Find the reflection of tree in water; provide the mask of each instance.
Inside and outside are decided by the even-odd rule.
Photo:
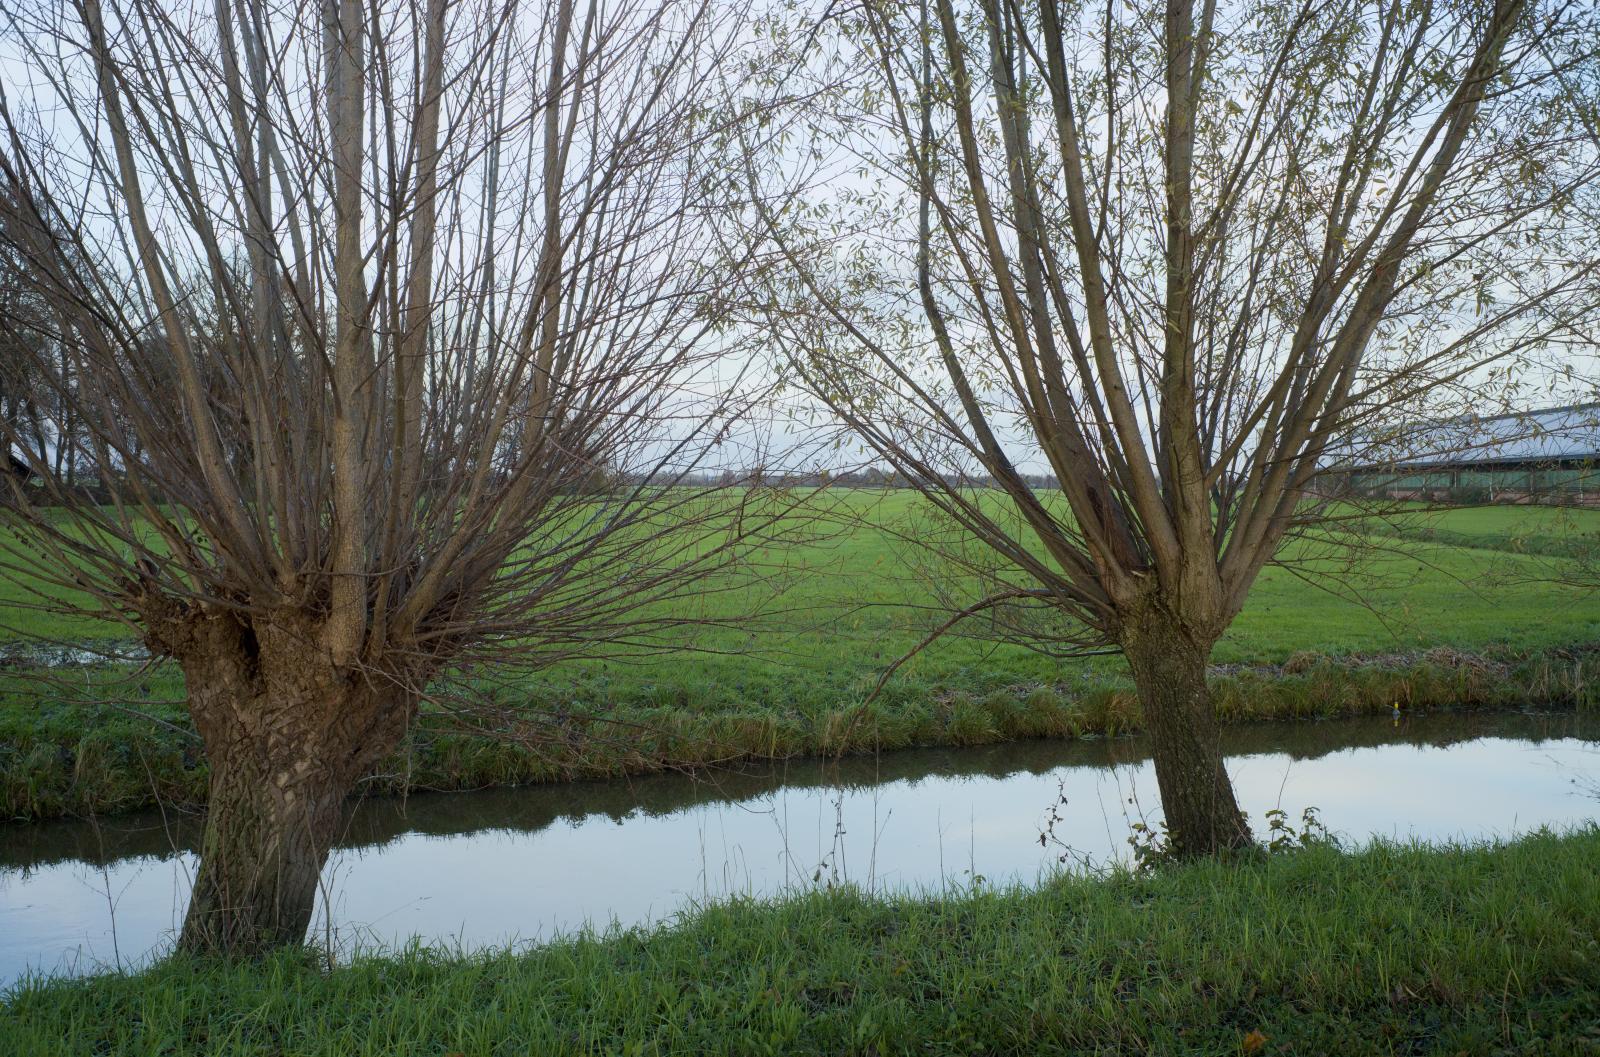
[[[618,822],[635,815],[659,816],[707,804],[751,800],[781,788],[857,790],[892,782],[944,778],[1003,778],[1021,773],[1044,774],[1062,767],[1105,768],[1142,763],[1150,757],[1143,737],[1113,739],[1037,740],[958,749],[911,750],[838,760],[801,759],[688,774],[668,773],[625,780],[580,782],[367,800],[353,806],[340,846],[373,848],[410,833],[443,836],[498,830],[532,834],[562,821],[574,824],[599,815]],[[1582,714],[1430,713],[1392,720],[1369,718],[1250,724],[1223,729],[1224,749],[1229,756],[1285,754],[1296,760],[1313,759],[1343,750],[1393,745],[1440,748],[1488,736],[1537,742],[1560,738],[1600,738],[1600,723]],[[25,869],[76,858],[98,866],[133,856],[166,854],[177,848],[191,851],[199,829],[197,815],[142,812],[97,822],[59,821],[5,827],[0,834],[0,868]]]

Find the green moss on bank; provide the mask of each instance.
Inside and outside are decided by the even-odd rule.
[[[288,953],[256,966],[173,960],[142,974],[24,985],[0,1005],[0,1052],[36,1054],[422,1055],[601,1054],[979,1054],[1104,1053],[1205,1054],[1589,1054],[1600,1043],[1600,830],[1562,836],[1536,835],[1502,847],[1448,848],[1381,845],[1348,856],[1325,847],[1231,864],[1210,862],[1100,880],[1065,878],[1034,890],[954,894],[945,898],[873,898],[852,891],[816,892],[774,904],[740,902],[706,908],[661,931],[587,936],[521,951],[461,956],[419,949],[391,957],[367,958],[327,971],[312,954]]]
[[[465,733],[439,716],[425,716],[403,747],[365,782],[368,793],[466,789],[587,778],[607,778],[733,760],[982,744],[1025,738],[1128,734],[1141,729],[1138,702],[1124,678],[1114,671],[1100,671],[1066,684],[1017,683],[956,689],[919,683],[893,684],[869,706],[839,703],[842,698],[796,692],[787,698],[714,698],[654,689],[619,697],[594,684],[528,688],[523,699],[504,702],[544,721],[540,740],[530,742]],[[130,810],[157,802],[190,806],[204,801],[208,771],[183,710],[170,702],[182,692],[174,677],[159,672],[132,684],[86,669],[72,686],[53,686],[47,696],[23,696],[20,682],[0,698],[0,818],[23,820]],[[1393,709],[1590,708],[1600,703],[1600,651],[1575,649],[1469,654],[1443,649],[1412,655],[1339,659],[1311,653],[1295,654],[1284,665],[1222,669],[1212,679],[1218,713],[1227,722],[1385,715]],[[102,702],[125,697],[132,703],[118,708]]]

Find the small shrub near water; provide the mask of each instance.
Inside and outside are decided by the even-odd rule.
[[[1330,663],[1331,659],[1325,654],[1319,651],[1302,650],[1291,654],[1282,665],[1282,670],[1285,674],[1294,675],[1304,674],[1316,667]]]

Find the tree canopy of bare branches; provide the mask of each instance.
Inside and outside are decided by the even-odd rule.
[[[284,5],[257,1],[43,0],[7,7],[0,33],[9,64],[0,102],[0,256],[9,263],[3,337],[33,423],[0,423],[0,440],[27,470],[4,477],[1,515],[19,542],[4,557],[7,573],[40,591],[41,605],[72,604],[130,626],[155,655],[178,662],[212,773],[207,831],[181,946],[244,953],[302,939],[343,799],[359,777],[399,743],[433,678],[475,658],[530,665],[609,644],[638,644],[675,617],[671,602],[728,559],[753,524],[705,491],[674,487],[711,449],[752,392],[729,363],[738,341],[721,326],[714,303],[742,244],[712,150],[725,136],[742,12],[712,0],[332,0]],[[72,488],[54,455],[69,442],[89,490]]]
[[[1142,697],[1170,836],[1178,852],[1207,854],[1251,839],[1223,766],[1205,682],[1209,655],[1289,531],[1322,515],[1306,490],[1329,448],[1386,420],[1436,418],[1513,385],[1540,385],[1593,327],[1599,250],[1591,218],[1599,163],[1593,138],[1600,28],[1593,6],[1554,1],[1150,0],[1097,4],[1041,0],[886,0],[831,11],[809,69],[850,71],[797,122],[806,150],[750,151],[746,176],[798,188],[805,206],[764,212],[765,227],[785,264],[762,272],[757,299],[798,385],[828,406],[1006,568],[996,592],[963,611],[1031,603],[1063,617],[1065,641],[1121,647]],[[997,481],[1003,503],[961,486],[973,471]],[[1030,488],[1025,469],[1054,473],[1060,494]]]

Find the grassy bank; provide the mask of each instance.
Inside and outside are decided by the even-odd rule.
[[[924,516],[906,493],[860,493],[843,496],[856,521],[815,542],[761,556],[764,571],[786,567],[789,583],[707,596],[697,617],[726,621],[766,600],[766,617],[687,630],[673,648],[638,662],[570,661],[502,687],[497,699],[515,715],[553,717],[537,744],[469,736],[433,714],[367,784],[370,792],[461,788],[643,773],[670,765],[929,745],[976,744],[1025,737],[1124,733],[1141,720],[1119,660],[1107,657],[1064,662],[974,635],[941,639],[898,672],[869,710],[859,706],[884,667],[913,647],[969,585],[925,567],[897,540]],[[1218,709],[1227,721],[1387,713],[1397,701],[1405,708],[1583,707],[1600,696],[1600,659],[1571,645],[1600,642],[1600,609],[1593,592],[1549,582],[1553,558],[1514,553],[1489,545],[1515,531],[1554,550],[1573,534],[1600,531],[1600,512],[1487,507],[1425,515],[1474,545],[1391,539],[1360,561],[1299,546],[1292,567],[1268,569],[1216,654]],[[181,705],[182,683],[169,667],[118,680],[113,671],[78,670],[38,687],[0,667],[0,820],[117,811],[162,801],[191,805],[204,797],[207,772]],[[1,591],[0,626],[34,619],[34,631],[83,638],[85,627],[14,607]]]
[[[1059,684],[1017,683],[977,692],[894,683],[868,707],[801,693],[784,702],[731,703],[716,707],[676,698],[530,697],[518,703],[521,709],[560,714],[550,735],[531,742],[467,734],[439,715],[426,715],[404,746],[365,782],[368,793],[466,789],[582,778],[605,778],[740,759],[871,752],[919,746],[974,745],[1032,737],[1112,736],[1141,730],[1139,705],[1125,678],[1110,672]],[[176,706],[142,701],[138,715],[109,708],[105,699],[147,691],[154,700],[177,690],[156,676],[136,685],[101,685],[112,673],[89,671],[45,700],[32,698],[0,708],[0,811],[12,820],[108,813],[152,804],[195,805],[204,801],[208,771],[185,714]],[[1388,714],[1393,710],[1600,707],[1600,651],[1560,649],[1472,654],[1438,648],[1424,653],[1342,658],[1302,652],[1281,665],[1220,668],[1213,681],[1217,711],[1226,723]]]
[[[291,953],[254,967],[175,960],[138,975],[24,986],[3,1001],[0,1052],[38,1054],[422,1055],[597,1054],[1029,1054],[1042,1053],[1277,1054],[1593,1054],[1600,1038],[1600,830],[1563,836],[1539,835],[1496,848],[1376,847],[1346,856],[1326,847],[1234,864],[1207,863],[1100,880],[1064,879],[1032,891],[962,893],[939,899],[881,899],[847,891],[814,893],[773,905],[738,903],[707,908],[662,931],[579,938],[523,951],[461,957],[421,950],[324,969],[313,954]]]

